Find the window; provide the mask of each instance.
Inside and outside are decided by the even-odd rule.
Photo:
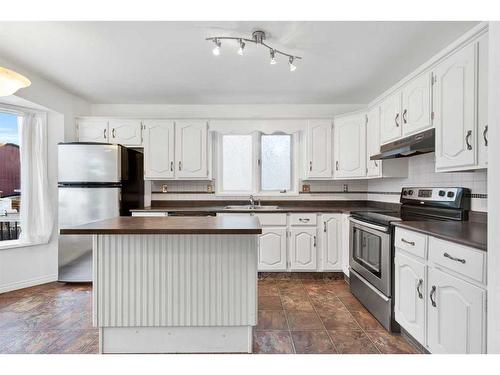
[[[238,195],[247,194],[263,194],[268,195],[293,193],[296,185],[293,181],[294,171],[294,136],[289,134],[275,134],[269,135],[258,133],[251,135],[232,135],[220,134],[218,143],[219,147],[218,158],[219,172],[216,180],[218,193]]]
[[[11,240],[15,240],[19,238],[20,232],[19,220],[20,202],[20,180],[21,172],[19,142],[18,120],[18,116],[7,112],[0,112],[0,241]]]

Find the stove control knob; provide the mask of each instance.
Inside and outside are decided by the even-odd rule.
[[[413,194],[413,190],[409,190],[408,193],[411,197]]]
[[[408,194],[408,193],[405,189],[403,192],[404,197],[405,196],[409,195]]]
[[[447,196],[449,198],[453,198],[455,194],[453,191],[448,191]]]
[[[438,194],[440,197],[444,197],[446,193],[444,190],[440,190]]]

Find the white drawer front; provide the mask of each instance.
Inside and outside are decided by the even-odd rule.
[[[317,214],[313,213],[305,213],[303,214],[291,214],[290,217],[290,224],[294,226],[306,225],[307,226],[315,226],[317,222]]]
[[[429,237],[429,260],[436,264],[459,273],[481,283],[485,283],[486,279],[485,264],[486,266],[486,253],[482,251],[443,240],[433,237]]]
[[[157,211],[159,212],[132,212],[132,216],[137,217],[161,217],[168,216],[168,212],[163,212]]]
[[[259,218],[260,222],[262,226],[286,226],[286,214],[264,213],[260,213],[262,214],[255,214],[256,217]]]
[[[420,233],[403,229],[397,227],[395,233],[395,247],[406,251],[412,254],[421,258],[426,259],[427,257],[427,242],[428,236]]]

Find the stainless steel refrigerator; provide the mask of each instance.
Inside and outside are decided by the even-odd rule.
[[[114,217],[131,215],[129,209],[144,206],[143,156],[140,152],[117,145],[98,143],[59,143],[58,148],[58,174],[59,228],[66,228]],[[58,261],[59,267],[58,280],[62,282],[92,282],[92,240],[91,236],[63,235],[59,238],[59,246]]]

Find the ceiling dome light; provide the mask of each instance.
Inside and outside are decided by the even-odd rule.
[[[215,46],[212,51],[212,52],[215,56],[219,56],[220,55],[220,51],[221,43],[217,38],[213,40],[215,44]]]
[[[239,46],[238,54],[241,56],[243,56],[244,52],[245,44],[241,38],[239,41],[240,48]]]
[[[289,60],[290,70],[291,72],[295,71],[297,67],[295,67],[297,66],[293,64],[294,60],[294,57],[290,56]]]
[[[271,65],[275,65],[277,62],[275,58],[275,54],[274,50],[271,50],[270,52],[270,56],[271,58],[270,63]]]
[[[31,81],[22,75],[16,72],[6,68],[0,67],[0,97],[9,96],[13,94],[19,90],[19,89],[27,87],[31,85]]]

